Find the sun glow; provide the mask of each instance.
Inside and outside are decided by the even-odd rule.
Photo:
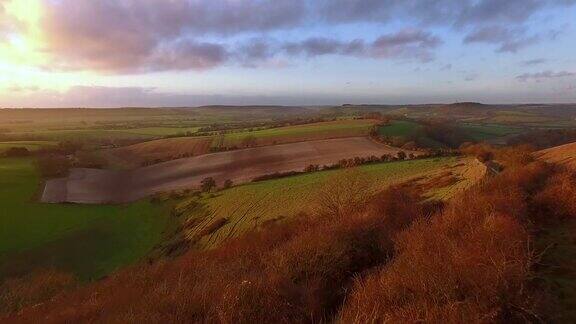
[[[42,63],[43,58],[40,50],[43,38],[39,25],[42,13],[42,8],[39,0],[13,0],[4,5],[9,23],[16,27],[6,36],[7,41],[0,45],[0,59],[6,63],[10,63],[20,65],[34,65]]]
[[[43,15],[43,8],[40,0],[10,0],[3,4],[6,19],[9,27],[7,33],[3,34],[4,41],[0,43],[0,93],[7,95],[15,88],[46,89],[63,91],[73,84],[77,83],[88,76],[84,74],[60,73],[43,69],[50,66],[49,58],[44,50],[47,40],[40,26]]]

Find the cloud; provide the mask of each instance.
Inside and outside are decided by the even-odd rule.
[[[538,59],[526,60],[520,63],[525,66],[531,66],[543,64],[547,62],[548,62],[548,60],[543,58],[536,58]]]
[[[283,46],[284,51],[289,55],[304,55],[308,57],[313,57],[325,55],[356,55],[360,56],[365,55],[366,49],[365,41],[359,39],[347,42],[329,38],[319,37],[314,37],[298,42],[294,42],[288,43]]]
[[[153,69],[203,69],[216,66],[224,61],[224,50],[217,44],[196,40],[209,35],[225,35],[253,31],[264,31],[293,26],[300,22],[304,14],[304,0],[213,0],[209,1],[197,0],[120,0],[116,1],[70,0],[55,1],[45,2],[45,13],[41,22],[41,26],[47,36],[45,52],[49,53],[56,60],[49,64],[59,69],[88,69],[106,72],[130,72]],[[158,60],[158,56],[169,55],[169,60]],[[182,57],[175,57],[180,53]]]
[[[426,31],[415,29],[406,29],[398,32],[383,35],[371,42],[361,39],[357,39],[350,41],[342,41],[330,38],[310,38],[300,42],[294,42],[284,45],[285,52],[290,55],[304,55],[308,57],[313,57],[325,55],[341,55],[363,57],[367,57],[379,59],[405,59],[410,60],[414,59],[426,62],[433,59],[433,55],[432,50],[442,44],[442,41],[437,37]]]
[[[433,56],[431,49],[438,47],[442,42],[438,37],[422,30],[407,29],[395,34],[386,35],[382,36],[375,41],[372,47],[373,55],[377,57],[394,58],[414,58],[425,62],[433,60]]]
[[[468,74],[464,77],[464,81],[465,81],[469,82],[474,81],[479,77],[478,74],[474,73],[470,73]]]
[[[564,71],[557,72],[549,71],[542,71],[544,72],[531,73],[527,73],[517,76],[516,79],[520,81],[524,82],[532,80],[539,82],[546,79],[556,79],[561,78],[572,77],[576,76],[576,73],[572,72]]]
[[[230,62],[246,67],[264,66],[277,59],[278,45],[262,40],[289,30],[305,29],[311,26],[324,28],[351,23],[381,24],[400,23],[404,26],[417,26],[419,29],[394,31],[373,43],[364,39],[348,41],[331,37],[312,37],[293,41],[288,45],[284,39],[277,40],[286,54],[312,57],[334,54],[379,58],[407,58],[420,61],[433,60],[433,50],[441,41],[430,33],[429,27],[444,27],[459,33],[468,32],[465,43],[485,43],[498,45],[498,52],[515,52],[540,40],[545,35],[528,35],[524,24],[540,10],[574,5],[576,0],[326,0],[82,0],[40,0],[43,7],[39,28],[45,35],[45,45],[41,50],[49,59],[45,67],[56,70],[92,70],[105,73],[137,73],[151,71],[182,69],[204,70],[217,67]],[[0,31],[10,27],[4,18],[0,0]],[[551,31],[549,37],[558,34]],[[238,45],[239,39],[245,42]]]
[[[332,23],[373,21],[380,22],[388,22],[396,20],[408,20],[427,25],[461,26],[482,25],[499,23],[510,24],[521,24],[525,22],[541,9],[574,5],[575,0],[446,0],[421,0],[417,1],[395,0],[321,0],[318,9],[321,17]]]
[[[198,70],[204,70],[214,68],[223,64],[228,60],[229,54],[223,45],[203,42],[187,41],[186,40],[159,47],[153,54],[145,64],[152,70],[176,69],[181,70],[191,69]]]
[[[506,52],[515,53],[521,49],[530,45],[534,44],[539,40],[539,36],[527,36],[526,30],[522,28],[515,28],[511,29],[503,26],[487,26],[475,30],[468,34],[464,40],[465,43],[479,43],[494,44],[499,46],[497,52]]]
[[[447,64],[443,65],[440,69],[442,71],[448,71],[452,70],[453,66],[452,64]]]

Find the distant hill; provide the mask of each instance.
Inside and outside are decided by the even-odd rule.
[[[471,102],[460,102],[462,103],[457,103],[445,105],[438,107],[432,109],[434,113],[446,115],[448,117],[456,115],[488,115],[492,111],[497,109],[501,106],[486,105],[481,103]]]

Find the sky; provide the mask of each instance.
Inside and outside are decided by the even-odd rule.
[[[0,107],[87,107],[235,105],[297,105],[445,103],[467,101],[490,103],[576,103],[576,0],[0,0]]]

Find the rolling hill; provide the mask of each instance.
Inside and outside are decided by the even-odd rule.
[[[100,203],[117,203],[134,201],[159,192],[188,188],[197,188],[205,177],[213,177],[220,186],[225,180],[231,180],[235,183],[244,183],[261,176],[279,172],[301,171],[309,165],[332,165],[343,159],[362,157],[381,156],[385,154],[395,155],[399,149],[374,142],[364,137],[347,138],[295,143],[252,148],[240,150],[216,153],[171,161],[127,171],[100,170],[94,169],[74,169],[68,178],[50,180],[46,184],[41,201],[50,203],[66,202],[99,204]]]

